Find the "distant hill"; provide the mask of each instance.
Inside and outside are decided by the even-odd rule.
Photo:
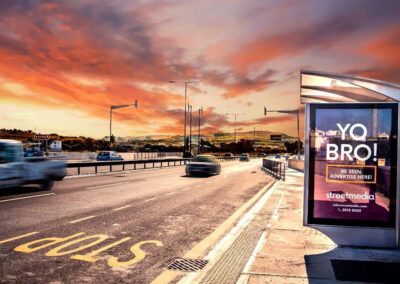
[[[183,140],[183,135],[150,135],[148,136],[135,136],[121,137],[117,137],[117,141],[124,141],[143,142],[150,141],[154,142],[158,141],[166,143],[177,143]],[[270,140],[270,134],[281,134],[283,139],[294,139],[294,138],[284,133],[267,131],[245,131],[241,132],[236,132],[236,140],[238,141],[242,139],[249,140],[261,141],[265,141]],[[203,139],[216,144],[234,142],[234,132],[218,132],[216,133],[202,133],[201,135]],[[197,133],[193,133],[192,137],[193,140],[197,141]]]

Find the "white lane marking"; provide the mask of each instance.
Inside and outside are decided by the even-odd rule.
[[[151,198],[146,200],[143,202],[148,202],[156,199],[158,198]]]
[[[192,189],[190,188],[185,188],[187,189],[183,189],[180,191],[186,191]]]
[[[93,215],[91,216],[90,216],[79,219],[71,221],[70,222],[71,224],[79,222],[90,219],[96,217]]]
[[[115,208],[112,210],[117,211],[118,211],[123,209],[131,207],[131,205],[125,205],[127,206],[118,207],[120,208]]]
[[[5,202],[17,200],[26,199],[40,197],[44,196],[55,195],[55,193],[46,193],[48,194],[43,194],[31,196],[22,197],[18,198],[9,199],[5,200],[1,200],[0,203]]]
[[[85,189],[92,189],[97,188],[110,187],[112,186],[126,184],[130,182],[119,182],[121,183],[117,183],[111,184],[103,185],[88,187]]]
[[[177,193],[175,192],[169,192],[171,193],[167,193],[166,196],[171,195]]]

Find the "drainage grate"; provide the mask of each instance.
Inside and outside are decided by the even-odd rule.
[[[208,260],[193,259],[189,259],[177,258],[170,263],[165,267],[165,269],[185,272],[195,272],[200,270],[204,268],[208,262]]]

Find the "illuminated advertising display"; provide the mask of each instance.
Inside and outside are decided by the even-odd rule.
[[[308,224],[317,224],[395,228],[396,183],[398,116],[398,105],[391,103],[341,103],[319,104],[315,103],[310,105],[309,156],[308,203]]]

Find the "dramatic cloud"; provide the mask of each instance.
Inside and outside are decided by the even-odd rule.
[[[201,79],[200,83],[189,85],[187,98],[196,110],[203,105],[205,110],[201,120],[202,130],[211,132],[230,129],[234,123],[225,113],[246,113],[236,122],[240,128],[249,129],[255,124],[296,135],[297,126],[294,116],[288,115],[260,117],[263,104],[275,108],[298,108],[298,75],[301,68],[350,73],[399,83],[400,51],[399,1],[387,1],[384,5],[378,1],[253,1],[244,3],[228,1],[151,1],[147,2],[122,0],[114,1],[85,0],[81,1],[6,0],[0,2],[0,96],[3,127],[30,129],[37,127],[62,134],[84,135],[102,137],[107,131],[110,105],[131,104],[136,98],[139,102],[139,109],[128,108],[118,109],[113,114],[116,134],[120,136],[136,134],[181,134],[183,130],[184,84],[168,84],[172,80]],[[193,111],[193,123],[198,126],[197,113]],[[35,113],[26,117],[12,113]],[[67,128],[63,122],[72,116]]]

